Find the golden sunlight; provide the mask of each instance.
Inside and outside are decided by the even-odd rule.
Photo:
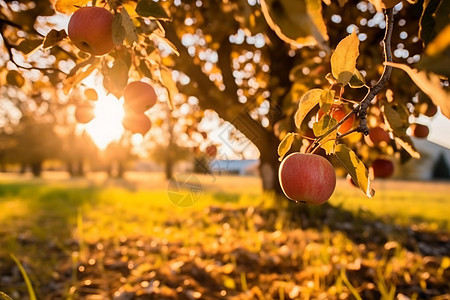
[[[95,117],[92,121],[85,125],[87,131],[90,135],[95,143],[100,149],[104,149],[113,141],[120,139],[124,131],[123,127],[121,123],[124,114],[123,107],[123,100],[117,100],[114,96],[110,95],[108,96],[100,96],[99,100],[95,102]]]

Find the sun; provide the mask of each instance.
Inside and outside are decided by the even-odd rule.
[[[97,147],[103,150],[112,142],[120,139],[124,131],[123,127],[121,123],[124,114],[123,107],[123,100],[118,100],[112,95],[100,96],[99,100],[95,102],[95,117],[92,121],[85,125],[86,130],[92,138]]]

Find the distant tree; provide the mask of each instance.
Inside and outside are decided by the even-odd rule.
[[[126,135],[118,141],[114,141],[109,144],[104,151],[100,154],[103,163],[106,167],[108,175],[111,177],[123,178],[128,163],[137,157],[132,153],[132,146],[130,140],[130,136]]]
[[[435,179],[450,179],[450,169],[447,161],[444,155],[441,151],[438,158],[435,162],[432,169],[432,178]]]
[[[57,135],[53,124],[34,119],[30,117],[24,116],[15,130],[11,135],[11,146],[6,151],[6,161],[12,163],[17,163],[21,165],[23,172],[26,167],[30,167],[34,176],[39,177],[42,172],[43,164],[46,160],[59,158],[61,153],[61,142],[59,136]]]
[[[86,164],[90,163],[94,163],[98,157],[98,149],[95,145],[91,137],[87,133],[86,131],[82,131],[82,133],[76,133],[74,129],[66,133],[65,133],[61,139],[62,145],[63,150],[60,158],[66,165],[68,173],[73,177],[84,176],[86,169]]]

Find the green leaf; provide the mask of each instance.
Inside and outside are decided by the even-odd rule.
[[[136,27],[133,22],[126,9],[121,9],[121,14],[122,18],[121,19],[123,28],[125,29],[127,41],[131,44],[138,42],[138,36],[136,31]]]
[[[324,112],[328,112],[330,110],[331,106],[333,103],[335,95],[335,92],[336,91],[327,89],[328,90],[323,90],[323,91],[320,97],[320,103],[319,103],[321,108]]]
[[[368,198],[372,198],[376,192],[370,187],[371,183],[368,176],[368,172],[365,166],[354,152],[346,146],[342,144],[338,144],[335,149],[335,155],[337,159],[341,164],[345,168],[352,178],[354,182],[365,194]]]
[[[164,9],[160,4],[155,2],[151,0],[142,0],[137,3],[136,9],[136,13],[140,16],[148,18],[157,19],[161,20],[166,21],[170,20],[170,18]]]
[[[291,147],[295,137],[299,134],[296,133],[290,132],[289,133],[288,132],[280,143],[278,147],[279,162],[280,160],[281,162],[287,152],[289,151]]]
[[[301,99],[300,98],[299,105],[297,111],[295,115],[295,122],[296,125],[299,130],[304,119],[311,109],[320,102],[320,98],[322,94],[323,90],[321,89],[312,89],[304,94]]]
[[[316,137],[320,136],[324,134],[332,128],[338,123],[336,119],[333,118],[329,115],[326,114],[322,116],[322,117],[319,121],[314,123],[313,126],[313,131]]]
[[[16,86],[20,88],[25,84],[25,80],[23,76],[17,71],[15,70],[10,70],[6,76],[6,80],[8,84]]]
[[[356,61],[359,54],[359,40],[357,36],[355,30],[351,34],[340,41],[331,57],[331,66],[333,75],[342,86],[344,86],[348,84],[356,69]]]
[[[444,88],[441,84],[441,80],[439,76],[431,72],[419,71],[417,69],[413,69],[408,66],[403,64],[393,63],[384,63],[387,65],[401,69],[405,71],[419,88],[432,99],[433,103],[441,108],[441,111],[443,115],[450,119],[450,93],[448,89]]]
[[[54,46],[58,43],[63,40],[67,37],[67,34],[65,30],[64,29],[60,30],[58,30],[52,29],[47,35],[44,40],[43,44],[43,48],[46,49],[47,49]]]
[[[112,26],[112,35],[113,41],[115,45],[119,45],[123,44],[123,42],[126,36],[126,32],[124,27],[122,24],[122,15],[120,14],[115,14],[113,19]]]
[[[38,47],[42,45],[43,41],[43,39],[25,39],[27,40],[23,40],[19,45],[15,47],[15,49],[27,55],[31,53],[36,50],[37,50]]]
[[[114,62],[113,66],[109,69],[105,64],[102,69],[104,78],[103,83],[106,90],[111,93],[118,98],[120,98],[128,82],[128,76],[129,66],[123,59],[117,58]]]
[[[349,86],[352,88],[360,88],[365,86],[365,79],[363,75],[361,74],[359,70],[355,69],[355,73],[352,76],[349,82]]]
[[[322,5],[321,0],[261,0],[261,8],[266,21],[272,30],[284,41],[295,47],[312,46],[319,45],[323,50],[330,51],[327,43],[328,39],[326,26],[322,16]]]

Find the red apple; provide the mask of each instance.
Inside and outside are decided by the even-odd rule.
[[[427,109],[424,114],[425,116],[430,117],[434,117],[432,116],[436,115],[437,111],[438,111],[437,106],[433,104],[429,104]]]
[[[89,102],[85,102],[78,105],[75,110],[75,119],[80,123],[85,124],[91,121],[95,116],[94,106],[90,103]]]
[[[279,170],[279,180],[283,191],[288,198],[294,201],[298,201],[316,205],[324,203],[330,198],[334,191],[336,184],[336,175],[333,167],[330,162],[323,157],[315,154],[311,154],[293,153],[286,157],[281,164]]]
[[[217,154],[217,147],[214,145],[208,145],[210,146],[206,147],[205,152],[207,156],[211,157],[215,157]]]
[[[412,131],[412,136],[419,138],[425,138],[427,137],[429,133],[429,129],[426,125],[416,124],[412,124],[410,127]]]
[[[384,130],[383,128],[379,127],[375,127],[370,129],[369,134],[368,136],[365,136],[365,140],[368,145],[372,147],[378,145],[383,142],[389,143],[390,142],[390,138],[389,133]]]
[[[134,111],[132,112],[142,113],[152,107],[156,102],[157,96],[154,88],[150,85],[144,82],[138,81],[130,82],[126,87],[124,91],[124,106],[125,110]]]
[[[392,161],[390,160],[385,159],[381,158],[378,158],[373,161],[371,168],[375,178],[388,178],[392,176],[394,172],[394,165]]]
[[[330,112],[331,110],[330,116],[337,120],[338,122],[342,120],[350,111],[347,106],[339,105],[332,105]],[[353,114],[339,127],[337,132],[340,134],[343,134],[347,132],[351,129],[352,129],[355,119],[355,115]],[[320,109],[318,113],[319,121],[325,113],[324,111]]]
[[[68,35],[71,41],[81,50],[96,56],[104,55],[111,51],[115,47],[112,36],[112,25],[113,17],[112,13],[104,8],[91,6],[89,7],[83,7],[77,10],[72,16],[68,25]]]
[[[141,113],[136,113],[130,112],[132,113],[126,113],[122,121],[122,124],[124,128],[132,132],[133,133],[139,133],[143,135],[144,135],[150,130],[151,126],[151,122],[147,116],[145,114]]]

